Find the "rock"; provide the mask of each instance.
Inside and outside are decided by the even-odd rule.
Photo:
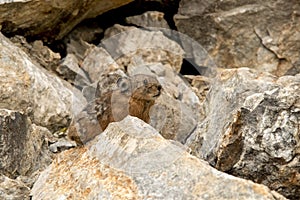
[[[29,196],[30,192],[30,188],[20,181],[11,179],[3,175],[0,175],[0,199],[11,200],[29,200],[30,198]]]
[[[170,29],[170,28],[167,22],[164,18],[164,13],[156,11],[149,11],[142,14],[143,15],[139,15],[128,17],[126,18],[126,22],[129,24],[132,24],[137,26],[146,28],[149,27],[153,27]]]
[[[95,22],[90,22],[86,21],[78,25],[68,34],[64,40],[70,40],[72,39],[77,41],[81,40],[86,42],[88,43],[92,43],[96,40],[98,40],[99,36],[103,33],[103,29]]]
[[[173,41],[169,39],[160,31],[148,31],[140,29],[133,27],[126,27],[119,25],[115,25],[105,31],[105,39],[100,43],[109,53],[112,57],[118,64],[126,69],[131,66],[144,65],[156,63],[168,64],[173,67],[176,72],[180,72],[184,52],[180,45]]]
[[[90,84],[89,78],[87,77],[85,73],[79,66],[79,62],[74,54],[68,54],[62,61],[62,62],[56,69],[56,70],[63,79],[77,86],[78,86],[82,87]]]
[[[56,142],[50,145],[49,148],[51,152],[56,153],[72,148],[76,146],[76,143],[74,141],[70,141],[64,138],[59,138]]]
[[[93,101],[99,91],[105,89],[99,87],[99,82],[105,80],[105,77],[111,74],[120,73],[124,73],[124,68],[118,65],[108,53],[104,48],[91,45],[86,51],[82,62],[77,61],[76,57],[72,56],[72,61],[70,64],[77,66],[72,68],[76,69],[76,73],[73,69],[70,74],[71,76],[71,80],[81,91],[84,97],[86,98],[87,102]],[[78,70],[77,67],[80,62],[80,67]],[[73,54],[68,54],[67,58]]]
[[[39,64],[43,67],[50,71],[55,71],[55,69],[58,65],[61,58],[59,53],[54,52],[46,46],[45,47],[43,43],[41,40],[37,40],[33,42],[29,43],[26,40],[23,36],[18,35],[11,38],[10,39],[15,45],[19,47],[25,52],[26,52],[29,57],[35,62]]]
[[[74,111],[75,114],[77,109],[80,110],[84,104],[84,100],[81,94],[69,85],[67,82],[63,81],[46,70],[37,65],[33,64],[30,58],[22,50],[15,46],[6,38],[2,35],[0,35],[0,53],[1,57],[0,62],[1,67],[0,70],[0,108],[22,111],[29,116],[33,123],[37,125],[46,127],[52,130],[67,126]]]
[[[118,89],[118,85],[117,83],[120,78],[128,78],[128,77],[125,73],[125,72],[121,70],[119,70],[105,74],[102,75],[97,83],[96,90],[94,94],[95,94],[95,97],[99,97],[103,94],[109,92],[109,91]]]
[[[134,30],[137,28],[133,26],[125,26],[118,24],[114,24],[113,26],[108,28],[105,30],[103,39],[105,42],[105,40],[110,38],[123,32],[128,31]]]
[[[82,62],[82,60],[83,60],[87,50],[90,48],[91,48],[92,45],[86,42],[81,39],[76,40],[72,38],[66,42],[66,48],[67,54],[74,54],[79,61]],[[79,62],[78,64],[80,64]]]
[[[87,50],[93,47],[94,46],[90,44],[94,44],[98,42],[95,41],[98,41],[99,43],[99,39],[98,39],[103,32],[103,30],[95,23],[83,22],[74,28],[63,40],[63,42],[66,47],[67,54],[71,54],[75,55],[77,59],[81,62],[82,62],[86,54]]]
[[[19,175],[29,175],[38,170],[42,170],[51,163],[51,154],[49,151],[45,140],[48,134],[50,134],[48,130],[42,127],[37,126],[31,123],[28,117],[22,113],[15,111],[10,110],[0,109],[0,151],[0,155],[1,159],[0,164],[0,173],[5,175],[11,178],[15,178]]]
[[[300,19],[299,15],[300,5],[299,1],[291,1],[287,2],[283,0],[275,1],[267,1],[257,0],[250,2],[246,1],[244,2],[228,0],[221,1],[197,0],[192,1],[186,0],[181,0],[178,13],[174,18],[178,31],[188,35],[200,43],[209,53],[218,66],[231,68],[240,67],[249,67],[254,68],[261,72],[269,72],[281,76],[288,72],[292,68],[299,68],[300,44]]]
[[[107,198],[138,199],[256,199],[286,199],[275,192],[270,190],[265,186],[258,184],[222,173],[211,167],[205,162],[198,159],[192,156],[186,152],[183,146],[178,143],[163,139],[156,130],[139,119],[128,116],[123,121],[110,124],[107,129],[84,147],[69,150],[61,153],[58,157],[40,176],[31,191],[32,199],[65,199],[69,198],[84,199],[103,199]]]
[[[101,45],[104,47],[118,64],[126,69],[135,66],[151,65],[156,63],[165,65],[169,65],[178,73],[180,72],[183,66],[183,58],[189,62],[191,68],[184,69],[187,71],[197,71],[197,73],[210,77],[214,76],[216,68],[215,64],[209,55],[203,47],[193,39],[185,35],[173,30],[153,27],[149,27],[146,29],[139,29],[135,27],[129,27],[116,24],[112,27],[106,29]]]
[[[88,85],[90,86],[83,87],[82,92],[84,96],[87,100],[87,102],[90,102],[99,97],[103,94],[109,91],[113,90],[117,88],[117,82],[119,78],[124,77],[128,77],[122,70],[118,69],[118,70],[107,73],[102,74],[102,73],[99,73],[98,81],[96,81],[92,84]]]
[[[219,83],[213,85],[209,94],[209,100],[205,108],[207,117],[201,123],[186,144],[192,149],[194,155],[205,159],[218,169],[240,177],[252,180],[255,182],[263,184],[291,199],[299,199],[300,190],[299,183],[299,163],[299,141],[300,93],[300,76],[284,76],[279,79],[268,74],[258,74],[250,69],[240,68],[242,69],[221,70]]]
[[[185,75],[184,77],[188,82],[192,88],[192,89],[194,92],[198,97],[201,103],[205,101],[206,99],[206,97],[209,91],[212,79],[209,78],[204,76],[203,76]]]
[[[189,135],[194,131],[197,125],[197,116],[193,111],[188,105],[165,94],[162,94],[160,98],[155,102],[155,104],[151,110],[151,119],[150,123],[155,129],[159,131],[162,136],[166,139],[171,139],[180,142],[184,144]]]
[[[38,2],[30,0],[20,2],[19,0],[14,0],[10,1],[0,1],[0,23],[2,26],[2,32],[8,34],[23,33],[24,36],[38,36],[48,40],[56,40],[61,39],[68,33],[78,24],[85,19],[95,17],[111,9],[113,9],[131,2],[133,0],[123,0],[109,1],[105,0],[97,1],[95,0],[87,2],[78,0],[74,1],[66,1],[62,2],[56,1],[48,1]],[[24,12],[20,12],[21,9]]]
[[[98,47],[94,46],[90,48],[89,48],[83,61],[81,65],[82,69],[85,71],[92,83],[96,83],[99,81],[100,77],[107,74],[111,72],[117,71],[118,69],[123,70],[123,68],[117,65],[113,58],[112,58],[106,50],[101,47]]]

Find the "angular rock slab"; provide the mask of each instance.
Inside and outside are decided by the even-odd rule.
[[[154,63],[159,63],[168,64],[173,67],[176,72],[180,72],[184,52],[179,44],[167,38],[162,32],[158,30],[150,31],[133,27],[129,27],[123,26],[117,24],[110,28],[105,31],[105,36],[101,43],[101,44],[118,64],[126,69],[127,67],[140,65],[144,65]]]
[[[43,67],[50,71],[54,71],[54,70],[59,63],[61,59],[60,53],[56,53],[52,51],[49,47],[45,46],[41,40],[36,40],[32,42],[27,42],[26,38],[22,36],[18,35],[9,38],[15,45],[21,48],[24,52],[28,54],[28,55],[33,61],[38,63]]]
[[[208,161],[218,169],[240,177],[252,180],[258,183],[262,183],[291,199],[299,199],[300,189],[299,147],[300,121],[300,76],[284,76],[278,79],[270,74],[258,74],[253,70],[243,68],[238,69],[224,70],[220,73],[219,83],[212,86],[209,96],[209,102],[206,108],[206,119],[198,126],[198,130],[191,136],[186,144],[192,149],[193,154]]]
[[[39,127],[31,123],[28,117],[22,113],[15,111],[3,109],[0,109],[0,158],[1,156],[0,165],[0,173],[12,178],[14,178],[20,175],[29,175],[35,171],[41,169],[43,169],[51,163],[51,156],[49,151],[46,147],[45,138],[47,134],[50,134],[47,128]]]
[[[218,66],[231,68],[240,67],[252,67],[262,72],[267,71],[280,76],[293,71],[295,74],[300,72],[299,58],[300,54],[300,14],[299,16],[300,5],[299,1],[286,1],[282,0],[276,1],[265,1],[261,0],[247,1],[242,2],[229,0],[218,1],[204,0],[181,0],[178,13],[174,18],[178,31],[188,35],[200,43],[211,55]]]
[[[25,184],[20,181],[12,179],[9,178],[3,175],[0,175],[0,199],[11,200],[29,200],[30,198],[29,196],[30,192],[30,188],[28,188]]]
[[[29,115],[33,123],[52,129],[56,129],[62,127],[66,127],[72,115],[72,108],[74,107],[80,110],[80,105],[84,106],[84,100],[81,94],[79,93],[67,83],[39,66],[35,65],[29,57],[21,49],[17,47],[1,34],[0,35],[0,104],[0,108],[23,111],[24,113]]]
[[[113,9],[128,3],[133,0],[117,0],[113,1],[103,0],[83,1],[79,0],[71,1],[40,1],[26,0],[22,1],[18,0],[13,0],[11,1],[0,1],[0,25],[2,25],[2,32],[9,33],[22,33],[26,36],[31,36],[42,35],[46,38],[51,39],[61,39],[84,19],[95,17],[111,9]]]
[[[55,161],[43,172],[34,185],[31,192],[32,200],[41,199],[147,199],[285,199],[284,197],[270,190],[265,186],[256,184],[252,182],[231,176],[218,171],[210,167],[207,163],[196,158],[187,153],[183,147],[177,143],[163,139],[152,127],[137,118],[131,117],[126,117],[123,121],[110,124],[107,129],[84,147],[66,151],[59,155]]]
[[[141,15],[131,16],[126,18],[126,22],[129,24],[133,24],[137,26],[146,28],[148,27],[152,27],[165,28],[170,29],[170,28],[167,22],[164,18],[164,13],[156,11],[149,11],[147,12],[146,12]]]
[[[101,77],[101,76],[106,75],[111,72],[115,71],[122,68],[117,65],[116,63],[106,50],[101,47],[97,47],[93,46],[87,50],[86,55],[81,65],[81,68],[85,71],[92,83],[94,83],[98,82]]]
[[[67,55],[62,61],[60,65],[56,68],[56,72],[65,80],[77,86],[81,86],[82,87],[90,84],[90,81],[82,69],[80,68],[78,59],[76,57],[74,54],[67,54]]]

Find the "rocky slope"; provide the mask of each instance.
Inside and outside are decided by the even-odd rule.
[[[299,12],[300,4],[296,1],[243,1],[158,1],[66,1],[62,3],[54,1],[0,1],[0,156],[0,199],[201,199],[300,199],[299,159],[300,135],[300,89],[299,52],[300,47]],[[112,123],[103,132],[98,123],[98,114],[108,108],[97,106],[92,109],[83,109],[89,104],[109,91],[127,91],[134,86],[121,83],[119,77],[128,78],[139,75],[156,77],[162,89],[149,113],[150,119],[149,124],[137,118],[130,116]],[[68,137],[70,122],[82,140],[89,131],[96,137],[79,146]],[[129,108],[129,102],[117,107]],[[113,107],[116,101],[112,101],[108,106]]]

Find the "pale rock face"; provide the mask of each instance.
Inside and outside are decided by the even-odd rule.
[[[40,40],[36,40],[32,42],[28,42],[24,36],[18,35],[16,35],[13,37],[8,38],[13,42],[15,46],[20,47],[32,60],[35,64],[37,63],[44,68],[50,71],[55,71],[56,66],[57,66],[61,59],[61,57],[59,53],[55,53]]]
[[[30,36],[41,35],[50,40],[57,39],[55,40],[61,39],[68,33],[78,24],[85,19],[95,17],[111,9],[113,9],[131,2],[131,0],[119,0],[111,1],[103,0],[99,1],[97,0],[86,2],[80,0],[72,1],[35,1],[29,0],[25,1],[15,0],[9,1],[0,1],[0,23],[2,26],[2,32],[9,33],[13,33],[22,31],[27,34],[24,36]]]
[[[83,70],[87,73],[92,83],[96,83],[99,81],[101,77],[110,73],[119,70],[124,70],[123,67],[117,65],[115,61],[104,48],[100,47],[93,46],[87,50],[86,55],[83,61],[81,66]]]
[[[1,66],[0,71],[0,108],[2,108],[22,111],[29,116],[33,123],[46,127],[53,130],[67,125],[73,113],[73,107],[75,112],[80,109],[80,105],[84,105],[84,100],[81,94],[65,82],[60,79],[31,61],[31,60],[22,50],[15,46],[6,38],[2,35],[0,35],[0,52],[1,56],[0,63]]]
[[[45,128],[34,125],[27,116],[20,112],[11,110],[4,109],[0,109],[0,155],[1,159],[0,164],[0,173],[7,176],[11,178],[15,178],[20,175],[30,175],[34,172],[38,170],[42,170],[51,163],[51,154],[47,148],[46,142],[47,135],[50,135],[50,132]]]
[[[83,87],[86,86],[90,84],[90,80],[89,79],[83,70],[79,66],[79,62],[75,55],[73,54],[68,54],[62,61],[55,71],[65,80],[66,80],[72,84]]]
[[[300,143],[299,144],[300,90],[300,76],[284,76],[279,79],[267,73],[263,74],[257,72],[246,68],[241,68],[237,69],[220,70],[218,78],[212,86],[208,95],[208,101],[205,105],[206,114],[206,118],[200,122],[196,131],[191,136],[186,143],[192,150],[193,154],[208,161],[219,170],[229,172],[234,175],[264,184],[290,198],[298,199],[299,190],[298,183],[299,167],[296,163],[300,160],[298,154]],[[295,177],[293,180],[287,177]]]
[[[101,44],[112,57],[120,66],[124,66],[128,67],[140,65],[140,66],[155,63],[159,63],[168,64],[173,67],[176,72],[180,72],[184,52],[180,45],[164,36],[163,32],[159,31],[149,31],[140,29],[133,27],[127,27],[119,25],[114,25],[114,26],[106,30],[104,40],[102,40]]]
[[[244,67],[254,68],[261,72],[269,72],[281,76],[285,74],[296,74],[300,72],[299,58],[300,40],[300,22],[299,14],[300,6],[299,1],[265,1],[261,0],[249,1],[239,1],[225,0],[221,1],[201,0],[181,0],[178,13],[174,18],[178,31],[188,35],[200,43],[209,53],[213,58],[217,66],[229,68]]]
[[[111,123],[105,131],[85,146],[63,152],[41,175],[33,187],[31,193],[32,199],[68,199],[66,198],[85,199],[124,198],[131,199],[172,199],[176,198],[183,199],[201,199],[205,198],[214,199],[285,199],[285,198],[264,186],[260,185],[222,173],[212,168],[206,163],[188,154],[180,144],[163,139],[156,130],[141,120],[130,116],[119,122]]]
[[[133,24],[137,26],[144,27],[144,28],[151,27],[163,28],[170,29],[170,28],[167,22],[164,18],[164,13],[156,11],[149,11],[142,14],[143,15],[139,15],[128,17],[126,18],[126,22],[129,24]]]
[[[29,195],[30,191],[30,188],[20,181],[12,179],[9,178],[3,175],[0,175],[0,198],[3,199],[10,200],[8,199],[21,200],[28,200],[30,199]]]

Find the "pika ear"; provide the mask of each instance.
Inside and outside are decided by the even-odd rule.
[[[117,84],[118,88],[122,91],[120,92],[125,92],[129,90],[130,86],[130,82],[128,78],[124,77],[122,77],[117,80]]]

